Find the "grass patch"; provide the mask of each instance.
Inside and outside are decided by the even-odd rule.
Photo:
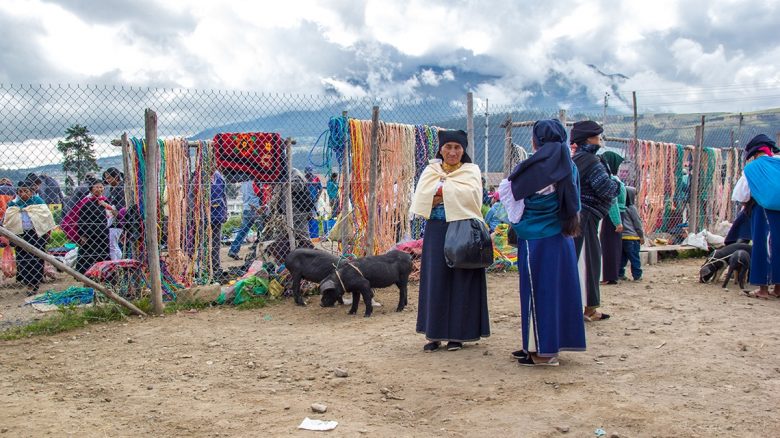
[[[113,303],[96,306],[90,306],[81,308],[74,306],[61,306],[56,313],[26,325],[11,328],[0,333],[0,340],[12,340],[41,335],[51,335],[84,327],[92,324],[126,320],[131,314],[128,310]],[[165,307],[165,314],[173,314],[179,311],[194,309],[202,309],[210,307],[210,303],[196,300],[183,303],[167,303]],[[153,307],[148,297],[133,302],[136,307],[150,315]],[[254,303],[252,308],[264,307],[265,303],[261,305]]]
[[[0,339],[11,340],[40,335],[50,335],[80,328],[91,324],[122,320],[126,319],[129,313],[116,305],[106,305],[102,306],[92,306],[84,308],[78,308],[74,306],[64,306],[59,308],[56,314],[41,319],[24,326],[14,327],[0,333]]]
[[[251,297],[246,301],[234,307],[239,310],[249,310],[262,308],[267,305],[267,300],[263,297]]]

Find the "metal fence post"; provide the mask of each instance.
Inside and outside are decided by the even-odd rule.
[[[475,157],[474,130],[474,118],[473,97],[473,93],[468,91],[467,96],[467,137],[468,145],[466,149],[466,153],[471,157]]]

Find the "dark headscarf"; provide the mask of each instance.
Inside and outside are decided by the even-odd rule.
[[[636,190],[636,188],[631,186],[626,186],[626,208],[635,204]]]
[[[588,138],[600,135],[603,131],[603,128],[597,122],[588,120],[589,121],[583,121],[575,122],[571,130],[570,143],[575,143],[579,145],[584,145]]]
[[[24,179],[24,180],[18,182],[17,187],[17,189],[26,189],[33,190],[34,182],[28,179]]]
[[[103,183],[102,179],[98,179],[93,176],[88,176],[85,178],[85,182],[87,186],[90,190],[96,185],[99,184],[103,184]]]
[[[602,154],[601,157],[606,164],[610,171],[612,175],[617,175],[618,169],[620,165],[625,159],[616,153],[611,151],[607,151]]]
[[[468,144],[467,134],[462,130],[439,130],[438,135],[439,149],[438,149],[435,157],[443,160],[443,156],[441,154],[441,146],[449,142],[459,143],[462,147],[464,151],[460,161],[463,163],[471,163],[472,161],[466,151]]]
[[[559,120],[538,120],[533,127],[533,137],[537,149],[533,155],[517,165],[508,178],[511,183],[513,196],[518,200],[526,198],[549,185],[558,183],[556,189],[560,206],[559,217],[564,221],[576,217],[579,209],[579,194],[574,184],[572,176],[572,163],[569,149],[566,143],[566,132]]]
[[[108,167],[103,173],[103,182],[106,183],[105,175],[106,176],[107,175],[115,178],[124,179],[124,174],[115,167]]]
[[[776,142],[771,139],[767,136],[763,134],[759,134],[752,138],[749,143],[745,146],[744,155],[746,160],[750,158],[753,155],[759,152],[759,149],[763,146],[768,147],[770,151],[774,154],[780,153],[780,148],[777,147]]]

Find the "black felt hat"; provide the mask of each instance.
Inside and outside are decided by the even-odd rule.
[[[583,121],[575,122],[571,130],[570,139],[570,143],[575,143],[579,145],[585,143],[588,138],[600,135],[603,131],[603,128],[597,122],[588,120],[589,121]]]
[[[780,148],[777,147],[776,142],[764,134],[759,134],[752,138],[749,143],[745,146],[744,155],[746,160],[759,151],[757,150],[763,146],[767,146],[773,153],[780,153]]]

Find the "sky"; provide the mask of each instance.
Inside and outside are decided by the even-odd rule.
[[[3,0],[0,4],[0,83],[39,83],[116,84],[150,87],[173,87],[299,94],[335,94],[347,97],[406,98],[411,96],[474,93],[475,98],[499,105],[529,105],[557,85],[598,108],[607,91],[614,106],[627,103],[634,89],[643,108],[682,112],[725,109],[743,111],[777,106],[780,90],[780,2],[773,0],[536,1],[350,0],[224,1],[176,0]],[[567,94],[553,96],[566,106]]]

